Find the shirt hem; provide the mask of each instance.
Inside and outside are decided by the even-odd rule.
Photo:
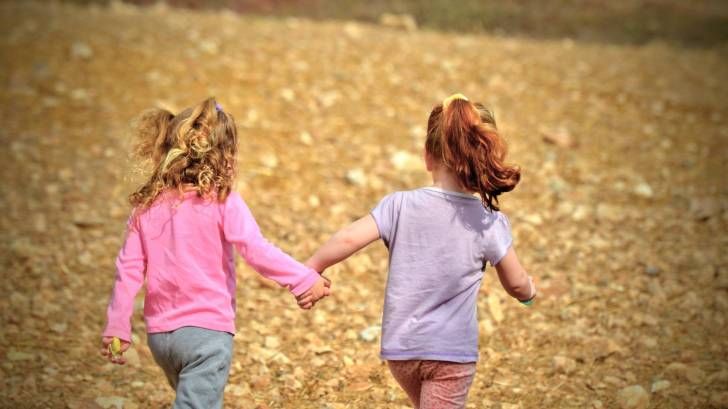
[[[147,325],[147,333],[150,334],[156,333],[171,332],[184,327],[195,327],[217,331],[226,332],[235,335],[235,327],[225,324],[220,324],[200,322],[181,322],[181,323],[162,325]]]
[[[379,356],[383,360],[401,361],[399,360],[429,360],[453,362],[462,363],[477,362],[479,357],[478,354],[460,353],[440,353],[418,352],[394,352],[390,351],[388,352],[382,351]]]

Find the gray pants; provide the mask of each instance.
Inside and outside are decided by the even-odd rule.
[[[148,334],[148,343],[154,358],[158,365],[163,369],[170,384],[176,391],[176,397],[173,409],[205,409],[222,408],[224,388],[227,382],[232,356],[233,337],[230,333],[205,329],[196,327],[183,327],[174,331]]]

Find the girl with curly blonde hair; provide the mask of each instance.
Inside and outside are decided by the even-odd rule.
[[[107,313],[108,321],[103,333],[101,353],[114,363],[125,364],[123,354],[131,344],[131,320],[135,296],[146,280],[144,311],[150,350],[176,392],[174,407],[221,408],[232,356],[232,338],[235,331],[235,300],[236,278],[233,247],[259,273],[285,287],[296,297],[306,292],[319,299],[329,294],[328,282],[313,270],[297,262],[265,239],[248,207],[240,195],[232,189],[235,177],[235,160],[237,148],[237,130],[233,119],[212,97],[175,115],[168,111],[159,109],[146,112],[141,116],[135,154],[152,166],[151,176],[129,197],[133,210],[128,222],[126,239],[116,260],[116,277]]]

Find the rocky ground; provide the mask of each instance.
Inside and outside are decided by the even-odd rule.
[[[179,11],[164,7],[138,8],[113,1],[109,6],[79,6],[0,1],[1,156],[5,159],[0,206],[0,262],[4,297],[0,301],[0,406],[16,408],[159,408],[174,398],[149,353],[140,309],[134,315],[134,347],[128,367],[113,367],[96,355],[128,208],[126,197],[138,180],[128,159],[130,120],[154,104],[178,110],[213,94],[237,119],[241,135],[238,190],[243,194],[270,240],[302,260],[338,228],[367,212],[386,193],[429,183],[420,155],[429,108],[456,90],[491,105],[508,140],[511,160],[523,167],[523,182],[501,202],[513,225],[517,249],[528,270],[540,278],[541,297],[535,306],[526,308],[506,296],[489,268],[479,303],[482,353],[468,408],[728,408],[728,340],[725,335],[728,306],[728,94],[726,46],[683,48],[656,41],[640,46],[403,31],[358,23],[256,18],[224,12]],[[329,272],[335,293],[309,313],[298,310],[291,295],[261,279],[240,262],[235,357],[226,394],[226,408],[404,408],[409,403],[378,358],[378,330],[386,271],[386,250],[379,242]]]

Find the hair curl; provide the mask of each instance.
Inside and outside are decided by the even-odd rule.
[[[462,188],[479,194],[485,208],[498,211],[498,195],[513,190],[520,180],[520,169],[516,166],[505,165],[506,146],[496,127],[495,119],[491,111],[479,103],[472,103],[465,99],[454,99],[444,109],[442,104],[433,108],[428,120],[426,150],[434,159],[438,160],[454,173]]]
[[[224,201],[231,190],[234,179],[234,164],[237,148],[237,132],[234,120],[230,114],[218,109],[214,98],[208,98],[196,106],[190,107],[175,115],[165,109],[154,109],[143,113],[138,122],[134,152],[135,156],[151,164],[152,171],[146,182],[130,195],[129,201],[132,206],[141,211],[149,208],[161,193],[169,189],[176,189],[181,193],[185,190],[194,189],[199,197],[209,197],[216,196],[219,201]]]

